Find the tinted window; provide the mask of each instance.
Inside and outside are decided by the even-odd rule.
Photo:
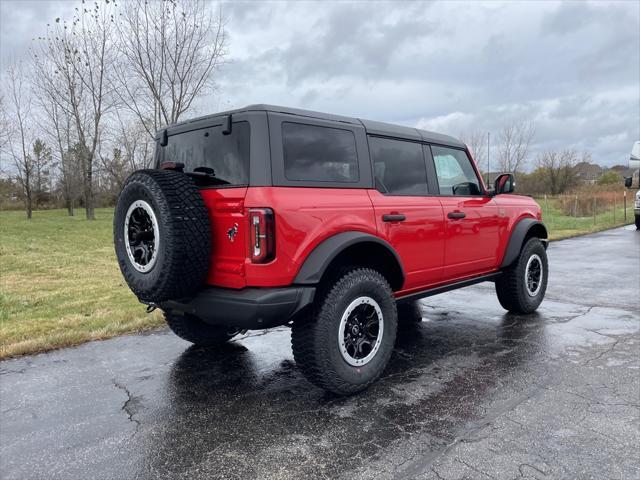
[[[374,137],[369,137],[370,152],[373,164],[376,188],[383,193],[401,195],[427,195],[427,177],[421,144],[398,140],[394,140]]]
[[[445,195],[458,195],[465,196],[482,194],[479,182],[470,160],[465,151],[443,147],[432,146],[432,150],[439,186],[440,194]]]
[[[284,122],[282,126],[284,164],[285,177],[289,180],[302,181],[337,182],[358,182],[359,176],[354,133],[347,130],[309,125],[296,123]]]
[[[223,185],[247,185],[249,181],[249,164],[250,130],[248,122],[238,122],[232,124],[232,132],[228,135],[222,135],[223,126],[219,126],[185,132],[169,136],[167,145],[164,152],[164,161],[184,163],[186,172],[192,172],[199,167],[205,167],[214,171],[215,178]]]

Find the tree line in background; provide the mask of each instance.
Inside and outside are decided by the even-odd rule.
[[[485,180],[492,182],[499,173],[508,172],[516,174],[517,192],[532,195],[558,195],[586,185],[606,188],[613,185],[621,187],[623,178],[632,174],[626,166],[618,165],[607,169],[593,163],[591,154],[585,151],[580,152],[572,148],[557,150],[548,150],[538,153],[532,161],[530,157],[530,148],[535,135],[535,127],[532,121],[525,119],[516,119],[506,123],[500,130],[495,144],[496,152],[489,159],[489,144],[487,133],[477,130],[460,134],[461,139],[467,144],[484,175]]]
[[[78,205],[84,207],[87,219],[95,219],[95,205],[112,204],[129,172],[151,165],[153,153],[153,139],[156,131],[164,125],[175,123],[193,110],[195,101],[214,89],[213,76],[227,56],[225,29],[221,12],[217,13],[203,0],[129,0],[120,4],[112,0],[89,2],[81,1],[71,19],[56,18],[47,28],[46,36],[36,39],[28,62],[12,63],[4,74],[0,110],[0,150],[9,165],[1,165],[0,196],[23,203],[29,219],[34,208],[63,204],[71,216]]]
[[[76,207],[84,207],[88,219],[95,219],[94,207],[113,204],[125,180],[132,171],[150,166],[153,157],[155,132],[163,126],[177,122],[193,111],[195,102],[214,88],[214,74],[227,58],[227,42],[221,10],[217,13],[203,0],[128,0],[119,4],[112,0],[101,0],[90,3],[82,0],[71,19],[56,18],[47,28],[46,35],[35,40],[29,62],[10,64],[4,75],[0,106],[0,152],[9,165],[0,165],[0,208],[23,204],[29,219],[34,209],[64,206],[72,216]],[[568,149],[541,152],[531,161],[530,150],[535,134],[533,121],[517,119],[505,123],[491,143],[493,151],[489,152],[486,132],[472,131],[461,134],[490,183],[500,171],[517,174],[518,191],[527,194],[562,194],[582,184],[621,184],[626,167],[614,167],[607,171],[592,163],[590,153]]]

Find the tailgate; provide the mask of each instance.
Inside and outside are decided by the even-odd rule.
[[[246,284],[244,266],[248,253],[246,217],[244,210],[244,201],[247,191],[247,187],[236,187],[232,188],[209,188],[201,189],[201,193],[208,210],[211,223],[212,234],[212,252],[207,280],[208,285],[231,288],[243,288]]]

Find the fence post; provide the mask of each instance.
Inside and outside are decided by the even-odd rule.
[[[616,200],[616,196],[614,193],[614,203],[613,216],[613,220],[614,226],[616,223],[616,208],[617,204]]]
[[[577,217],[578,199],[577,193],[575,196],[574,207],[574,217]]]
[[[626,225],[627,219],[627,192],[625,189],[623,192],[624,211],[624,222]]]
[[[594,193],[593,202],[593,214],[594,226],[596,223],[596,214],[597,202],[595,194]]]

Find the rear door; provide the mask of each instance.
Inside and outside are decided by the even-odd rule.
[[[499,226],[498,207],[492,199],[484,193],[484,189],[471,160],[464,149],[431,145],[431,150],[440,194],[439,199],[443,209],[446,228],[443,279],[447,281],[485,272],[493,268],[497,260],[499,241]]]
[[[389,242],[400,256],[406,275],[403,290],[419,289],[437,283],[441,280],[444,254],[444,220],[442,207],[437,197],[429,196],[427,173],[422,144],[414,141],[373,136],[368,139],[376,189],[370,191],[370,197],[374,207],[376,222],[379,234]]]

